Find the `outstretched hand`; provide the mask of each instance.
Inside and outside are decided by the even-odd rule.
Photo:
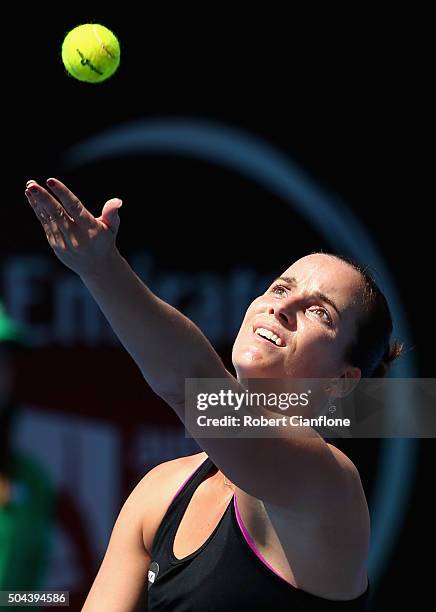
[[[46,182],[52,193],[33,180],[29,181],[26,185],[25,195],[33,208],[46,234],[48,242],[61,262],[81,276],[90,273],[96,273],[107,260],[116,250],[115,242],[120,222],[118,209],[123,202],[118,198],[114,198],[107,201],[103,207],[101,215],[96,219],[83,205],[77,197],[60,181],[54,178],[49,178]]]

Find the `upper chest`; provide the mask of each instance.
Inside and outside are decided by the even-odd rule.
[[[320,596],[334,598],[353,598],[365,590],[366,580],[364,534],[356,534],[349,520],[346,525],[338,516],[334,520],[314,521],[267,505],[238,488],[234,488],[235,500],[233,500],[233,490],[222,486],[222,474],[218,473],[200,484],[192,496],[179,523],[172,544],[174,554],[179,560],[195,552],[207,541],[216,528],[229,505],[235,503],[236,512],[245,538],[253,542],[255,549],[276,572],[293,585]]]

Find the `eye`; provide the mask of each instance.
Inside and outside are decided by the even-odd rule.
[[[312,307],[308,309],[310,312],[314,312],[318,314],[316,315],[328,324],[328,325],[332,325],[332,320],[327,310],[324,308],[317,306],[316,307]]]
[[[284,294],[280,292],[285,292],[285,295],[287,291],[286,287],[285,287],[281,285],[274,285],[271,289],[270,291],[275,294],[277,295],[282,294],[282,295]]]

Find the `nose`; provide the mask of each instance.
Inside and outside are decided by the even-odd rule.
[[[273,304],[268,307],[268,314],[275,317],[282,325],[291,330],[295,330],[297,321],[298,301],[295,297],[289,297],[288,299],[284,299],[278,304]]]

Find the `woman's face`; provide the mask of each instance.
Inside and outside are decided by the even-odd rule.
[[[300,259],[284,272],[281,279],[274,281],[266,291],[252,302],[248,308],[233,347],[232,359],[239,380],[247,378],[328,378],[342,376],[351,365],[344,362],[345,351],[355,334],[357,320],[361,312],[362,284],[361,274],[345,262],[324,254],[313,254]],[[259,328],[269,329],[281,339],[274,342],[258,335]]]

